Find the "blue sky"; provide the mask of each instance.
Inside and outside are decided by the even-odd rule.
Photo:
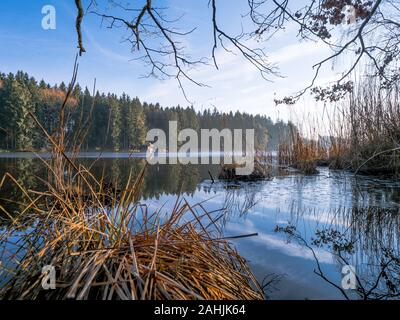
[[[312,78],[313,74],[311,66],[329,53],[329,49],[317,43],[300,43],[294,36],[297,30],[289,25],[287,31],[272,40],[258,44],[264,48],[271,62],[277,63],[284,78],[269,77],[273,82],[267,82],[261,78],[258,71],[239,55],[233,55],[219,48],[217,52],[219,71],[211,65],[197,68],[190,73],[195,79],[207,84],[211,88],[200,88],[188,83],[184,83],[187,94],[196,109],[200,110],[210,107],[225,111],[236,110],[267,115],[275,119],[279,117],[285,119],[303,117],[303,113],[321,113],[322,107],[316,104],[307,96],[294,108],[276,107],[273,102],[274,97],[281,97],[295,92],[303,88]],[[75,17],[76,11],[74,1],[50,0],[2,0],[0,8],[0,71],[6,73],[21,70],[25,71],[39,80],[43,78],[50,83],[68,82],[77,50],[77,43],[75,29]],[[120,30],[112,30],[102,26],[99,18],[89,14],[83,21],[83,41],[87,51],[79,60],[80,65],[78,81],[82,86],[92,87],[94,78],[97,78],[97,90],[120,94],[124,92],[148,102],[159,102],[162,106],[188,105],[179,88],[175,79],[162,81],[152,78],[144,79],[140,77],[148,71],[141,61],[132,61],[136,56],[131,53],[129,44],[122,42],[124,33]],[[178,24],[184,29],[198,28],[184,42],[187,52],[195,57],[210,56],[212,44],[211,18],[207,0],[190,1],[186,0],[157,1],[162,6],[169,7],[169,17],[173,18],[185,14]],[[223,27],[233,35],[241,30],[240,15],[246,13],[246,1],[219,0],[218,5],[218,19]],[[53,5],[56,9],[57,30],[45,30],[40,26],[43,16],[41,12],[43,5]],[[321,75],[320,83],[325,83],[332,80],[335,72],[328,66]]]

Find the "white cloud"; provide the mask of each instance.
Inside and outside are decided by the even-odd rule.
[[[301,43],[290,44],[279,49],[269,54],[269,59],[274,63],[280,63],[280,64],[288,62],[295,60],[299,60],[304,61],[307,57],[309,61],[310,57],[314,59],[324,54],[328,54],[330,50],[327,46],[321,43],[309,42],[299,42]]]
[[[286,44],[266,54],[272,63],[277,63],[281,68],[284,78],[280,78],[270,75],[271,82],[265,81],[261,76],[258,70],[240,54],[233,54],[219,47],[216,54],[218,70],[212,65],[201,66],[189,73],[195,80],[206,84],[211,87],[198,87],[186,81],[183,82],[187,94],[196,109],[212,108],[216,106],[220,111],[238,110],[253,113],[260,113],[276,119],[278,116],[286,120],[290,118],[291,111],[284,107],[277,108],[274,104],[274,98],[278,98],[295,93],[310,84],[314,73],[312,66],[321,58],[329,54],[329,49],[320,43],[303,42]],[[187,105],[175,79],[171,79],[151,86],[142,95],[144,99],[154,102],[159,102],[163,105]],[[309,112],[316,104],[307,96],[303,104]],[[332,73],[325,75],[324,80],[333,80]],[[256,45],[252,43],[248,45]]]

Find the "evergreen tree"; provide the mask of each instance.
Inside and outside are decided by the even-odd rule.
[[[143,145],[145,141],[146,131],[146,120],[143,108],[138,98],[135,98],[131,103],[129,112],[130,110],[128,125],[129,139],[130,143],[130,147],[137,147]]]
[[[122,123],[122,117],[121,106],[119,102],[115,96],[111,95],[109,100],[111,111],[111,132],[113,148],[115,151],[119,151],[121,148],[121,135],[122,129],[121,131]]]
[[[35,112],[31,94],[25,85],[16,80],[11,80],[8,87],[7,96],[3,108],[7,110],[11,121],[9,125],[14,137],[14,148],[17,150],[33,150],[34,140],[33,134],[34,130],[34,122],[28,112]]]
[[[174,120],[178,122],[178,129],[191,128],[198,132],[202,129],[243,129],[243,138],[247,129],[255,129],[255,145],[258,150],[276,149],[281,139],[289,135],[290,128],[293,124],[287,124],[280,120],[275,123],[268,117],[232,111],[228,113],[220,112],[215,108],[196,112],[192,106],[184,108],[180,106],[164,108],[157,104],[142,102],[137,98],[132,99],[125,93],[118,97],[114,94],[105,95],[97,92],[94,98],[86,87],[83,92],[78,83],[74,88],[67,103],[68,110],[66,127],[67,139],[79,143],[85,142],[81,150],[112,149],[116,151],[127,150],[144,145],[147,129],[158,128],[162,130],[168,135],[169,125],[168,121]],[[25,150],[47,148],[45,134],[34,125],[34,121],[29,117],[29,112],[34,113],[42,125],[50,134],[54,134],[59,128],[59,110],[66,96],[67,86],[63,82],[52,87],[43,80],[37,83],[35,79],[19,70],[15,75],[11,74],[7,75],[0,73],[0,148],[10,150]]]

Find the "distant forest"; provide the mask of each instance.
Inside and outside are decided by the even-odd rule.
[[[293,124],[280,121],[274,123],[269,117],[237,112],[222,113],[215,109],[196,112],[193,107],[162,107],[158,104],[142,102],[136,97],[131,99],[126,93],[120,96],[110,93],[106,94],[98,92],[93,95],[88,88],[82,89],[77,83],[67,103],[68,119],[66,131],[69,137],[84,136],[84,141],[81,151],[105,150],[124,151],[133,150],[145,144],[146,131],[153,128],[163,129],[167,133],[169,120],[178,120],[178,130],[185,128],[191,128],[195,130],[216,128],[220,130],[224,128],[236,129],[255,129],[256,148],[260,150],[276,150],[280,137],[285,136],[289,131],[289,127]],[[15,74],[7,74],[0,73],[0,149],[14,151],[49,150],[48,140],[29,115],[30,111],[50,134],[56,133],[59,126],[59,111],[66,95],[67,87],[64,83],[52,86],[42,80],[38,82],[26,73],[19,71]]]

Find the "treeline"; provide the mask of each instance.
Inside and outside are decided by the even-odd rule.
[[[191,128],[195,130],[216,128],[220,130],[224,128],[255,129],[256,139],[255,143],[258,150],[272,149],[276,150],[279,142],[279,137],[287,135],[290,124],[279,121],[275,123],[268,117],[237,112],[221,113],[216,109],[197,112],[191,107],[184,108],[179,106],[166,108],[161,107],[158,103],[154,104],[142,102],[137,98],[132,98],[125,94],[118,96],[110,93],[106,94],[97,92],[93,96],[87,88],[83,89],[77,84],[74,88],[67,102],[68,118],[66,132],[69,137],[78,137],[83,140],[82,150],[112,150],[116,151],[136,149],[144,144],[147,130],[154,128],[162,129],[168,134],[168,120],[178,120],[178,130],[185,128]],[[11,73],[7,75],[0,73],[0,149],[14,151],[45,150],[49,149],[48,141],[43,132],[35,123],[31,115],[35,116],[50,134],[55,134],[59,128],[59,112],[66,95],[67,87],[64,83],[52,86],[42,80],[38,82],[26,73],[19,71],[15,75]]]

